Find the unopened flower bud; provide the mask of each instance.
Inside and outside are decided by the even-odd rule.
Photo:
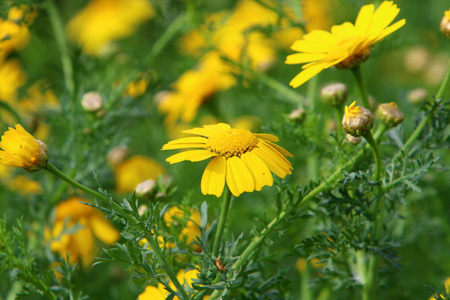
[[[146,205],[142,205],[138,207],[138,215],[141,216],[145,215],[148,211],[148,206]]]
[[[428,98],[428,95],[426,90],[422,88],[418,88],[413,90],[412,90],[408,93],[407,98],[410,103],[420,103],[424,101]]]
[[[403,122],[404,118],[403,114],[398,107],[394,102],[389,102],[391,103],[384,103],[379,105],[377,111],[377,117],[386,125],[390,127],[394,127]]]
[[[334,107],[339,107],[346,101],[347,97],[347,88],[345,84],[341,83],[334,83],[326,86],[321,89],[321,96],[324,101],[328,104]]]
[[[350,144],[355,145],[359,144],[361,141],[361,137],[356,137],[349,134],[347,134],[346,137],[347,140]]]
[[[128,149],[123,146],[117,146],[111,150],[110,151],[107,156],[107,161],[109,165],[113,168],[114,168],[120,164],[122,162],[123,162],[128,155]]]
[[[365,108],[360,106],[356,106],[356,100],[349,106],[345,106],[345,112],[344,116],[342,120],[342,127],[345,132],[351,135],[356,137],[363,136],[368,133],[372,129],[373,125],[373,118],[372,114],[369,110]]]
[[[151,179],[149,179],[140,183],[136,186],[135,193],[138,198],[148,198],[155,192],[157,188],[157,184],[155,180]]]
[[[305,109],[301,108],[299,108],[294,110],[289,114],[289,118],[292,122],[296,123],[300,123],[299,124],[303,122],[306,116],[306,112]]]
[[[82,99],[81,104],[84,110],[88,112],[96,112],[102,108],[103,106],[103,99],[99,93],[95,92],[89,92],[85,94],[84,94]]]
[[[450,9],[444,12],[444,16],[440,24],[440,29],[444,36],[448,39],[450,39]]]

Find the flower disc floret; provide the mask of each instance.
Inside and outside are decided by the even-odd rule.
[[[227,158],[235,156],[240,157],[242,154],[252,150],[252,149],[256,147],[259,141],[250,131],[242,129],[230,129],[217,132],[209,137],[206,143],[205,149],[225,157]]]
[[[206,125],[201,128],[194,128],[183,132],[196,136],[183,138],[171,141],[163,146],[162,150],[181,149],[192,149],[173,155],[166,159],[171,164],[187,160],[194,162],[212,158],[204,171],[201,182],[201,189],[203,194],[221,195],[226,184],[234,196],[238,196],[244,192],[260,191],[264,186],[269,186],[273,184],[272,172],[282,178],[291,173],[292,166],[285,156],[293,156],[288,151],[274,143],[278,141],[278,137],[268,134],[255,134],[243,129],[232,129],[228,124],[221,123],[214,125]]]

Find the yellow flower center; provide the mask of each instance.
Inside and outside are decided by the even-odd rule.
[[[356,101],[355,101],[349,106],[345,106],[345,114],[346,118],[357,117],[361,112],[361,108],[358,106],[356,106]]]
[[[259,141],[250,131],[242,129],[231,129],[227,130],[223,130],[215,133],[208,138],[205,149],[218,154],[227,158],[235,156],[239,157],[244,153],[249,151],[256,147]]]

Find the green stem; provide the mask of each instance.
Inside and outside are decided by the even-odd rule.
[[[228,188],[226,187],[224,191],[222,204],[217,231],[215,237],[213,248],[213,256],[217,258],[219,254],[220,246],[223,234],[231,202],[232,196],[232,195]]]
[[[359,65],[351,69],[353,76],[354,76],[361,94],[363,106],[368,109],[371,110],[371,107],[369,102],[367,90],[365,85],[360,66]]]
[[[387,127],[384,123],[381,123],[377,129],[377,130],[373,136],[375,140],[379,141],[379,140],[384,133],[385,133],[388,128]]]
[[[308,154],[307,165],[307,169],[309,178],[307,179],[314,181],[318,179],[319,177],[318,157],[316,153],[310,150]],[[316,93],[318,81],[318,76],[315,76],[308,81],[307,86],[307,102],[309,100],[310,110],[315,111],[316,103]],[[323,123],[323,118],[321,118],[320,114],[317,114],[319,124]]]
[[[450,77],[450,66],[449,64],[448,69],[446,75],[436,95],[436,99],[440,99],[441,98],[444,91],[448,84]],[[449,63],[450,65],[450,60]]]
[[[60,52],[65,84],[71,96],[73,96],[74,91],[74,87],[73,70],[70,58],[65,35],[64,31],[64,27],[61,19],[57,9],[55,5],[51,0],[47,0],[46,4],[49,17],[54,33],[55,39]]]
[[[342,129],[341,122],[343,113],[342,108],[341,106],[337,107],[334,107],[334,112],[336,123],[336,128],[338,141],[340,142],[342,137]]]
[[[188,19],[186,14],[181,14],[169,25],[165,31],[153,45],[150,51],[150,58],[154,58],[161,53],[161,52],[166,46],[177,34],[184,27],[187,20]]]
[[[373,136],[369,130],[368,134],[367,134],[363,136],[371,147],[374,157],[376,166],[373,178],[375,181],[379,181],[381,173],[382,164],[381,163],[381,159],[377,143],[373,137]]]
[[[152,234],[143,223],[137,220],[123,209],[122,206],[108,197],[85,186],[72,179],[58,169],[52,164],[49,161],[44,168],[71,185],[83,191],[101,201],[106,206],[112,206],[112,210],[117,212],[132,226],[139,226],[144,233],[146,239],[153,251],[159,262],[165,270],[182,299],[188,300],[189,298],[183,287],[178,280],[175,273],[172,270],[166,260],[158,244],[156,235]]]

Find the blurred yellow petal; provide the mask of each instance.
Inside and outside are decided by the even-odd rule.
[[[120,232],[106,220],[104,216],[99,214],[94,214],[90,219],[90,224],[92,228],[93,232],[98,239],[104,243],[107,244],[111,245],[118,241],[120,237]]]

